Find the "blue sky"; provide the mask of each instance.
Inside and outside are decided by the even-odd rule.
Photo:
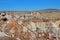
[[[60,0],[0,0],[0,10],[41,10],[51,8],[56,9],[60,9]]]

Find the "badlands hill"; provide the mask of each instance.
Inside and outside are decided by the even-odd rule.
[[[0,40],[60,40],[60,10],[56,9],[46,9],[44,10],[30,11],[0,11]]]

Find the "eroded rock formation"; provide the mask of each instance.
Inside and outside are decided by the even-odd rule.
[[[16,12],[13,13],[12,11],[9,15],[7,11],[7,13],[3,12],[4,13],[0,13],[0,40],[55,40],[53,39],[58,40],[60,40],[60,20],[59,19],[54,21],[54,23],[51,19],[50,21],[48,17],[44,18],[46,17],[39,15],[41,16],[37,16],[40,14],[38,13],[36,14],[35,12],[32,16],[32,14],[23,14],[19,15],[17,14],[13,14]],[[18,13],[19,13],[19,12],[18,11]]]

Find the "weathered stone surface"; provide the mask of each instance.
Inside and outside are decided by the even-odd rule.
[[[57,19],[56,20],[54,19],[54,21],[52,21],[52,19],[50,21],[48,17],[41,16],[40,13],[37,12],[29,12],[27,13],[27,12],[21,12],[21,13],[20,12],[6,12],[7,13],[3,12],[0,14],[0,40],[54,40],[55,39],[55,40],[59,40],[60,37],[59,36],[60,36],[59,32],[60,33],[59,29],[60,30],[60,19],[57,20]],[[18,13],[18,14],[15,13]],[[23,13],[23,14],[22,13]],[[25,13],[25,14],[24,14]],[[19,15],[18,15],[19,14]]]

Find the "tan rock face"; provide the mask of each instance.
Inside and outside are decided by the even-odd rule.
[[[1,39],[1,40],[5,40],[5,39],[8,40],[8,39],[15,40],[55,40],[53,39],[57,40],[58,39],[59,40],[59,36],[60,30],[59,32],[60,28],[60,21],[58,20],[54,22],[48,19],[49,18],[44,18],[40,19],[36,17],[35,18],[36,14],[35,16],[29,19],[30,18],[25,19],[25,17],[29,17],[33,15],[32,14],[27,16],[24,15],[22,19],[21,16],[17,15],[18,16],[14,15],[16,14],[10,15],[5,14],[7,15],[1,18],[0,19],[0,33],[1,37],[0,35]],[[13,12],[12,11],[12,13],[13,13]],[[3,15],[3,14],[2,13],[2,15]],[[38,15],[38,14],[37,13],[37,15]],[[1,15],[0,14],[0,16],[1,16]],[[16,18],[15,19],[15,17],[16,17]],[[6,20],[6,18],[7,18],[7,19]],[[4,34],[4,35],[3,36],[3,34]],[[6,37],[5,38],[5,36],[6,36]],[[3,39],[3,38],[4,38],[4,39]]]
[[[7,24],[5,28],[5,32],[11,35],[16,33],[17,31],[18,33],[23,31],[23,27],[20,25],[14,20],[9,20],[8,19]]]

